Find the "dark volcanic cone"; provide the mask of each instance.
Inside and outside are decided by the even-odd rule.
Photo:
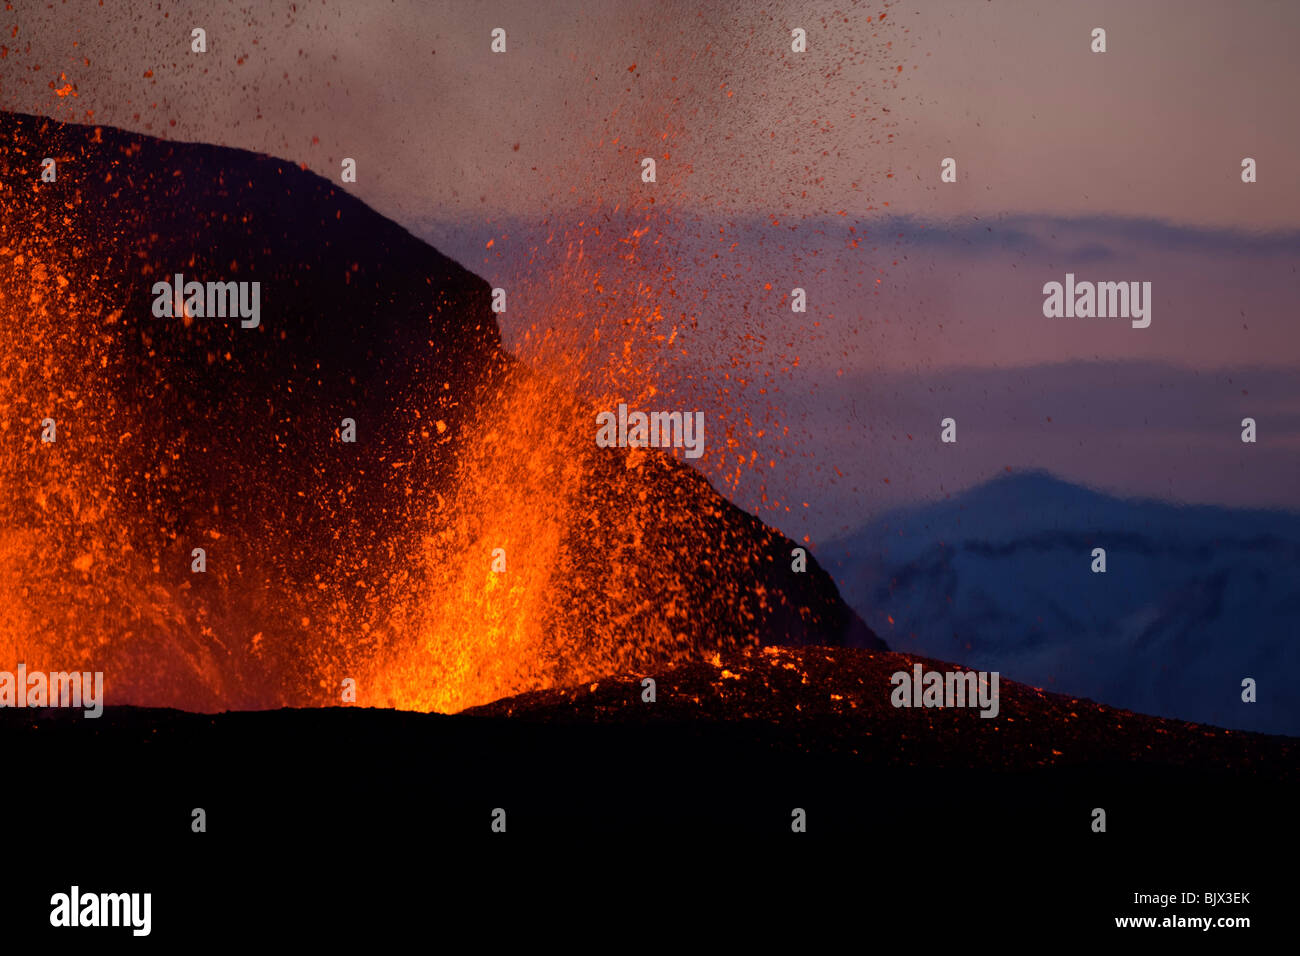
[[[195,709],[337,702],[341,679],[355,677],[361,702],[451,709],[509,693],[758,642],[879,645],[812,560],[806,573],[791,573],[791,542],[725,501],[697,473],[660,453],[599,451],[590,413],[503,354],[485,283],[326,180],[282,161],[238,151],[9,114],[0,116],[0,299],[7,313],[0,336],[0,404],[4,408],[0,529],[0,666],[24,658],[32,669],[102,668],[114,699]],[[156,284],[183,281],[259,284],[259,325],[245,328],[239,317],[155,317]],[[45,157],[57,160],[57,181],[40,181]],[[205,550],[206,572],[193,572],[196,548]],[[355,423],[356,443],[343,442],[345,419]],[[54,422],[56,441],[40,441],[47,419]],[[493,570],[498,548],[506,560],[504,574]]]

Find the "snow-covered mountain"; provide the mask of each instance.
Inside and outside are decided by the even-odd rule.
[[[1041,687],[1147,713],[1237,728],[1300,735],[1300,515],[1115,498],[1036,471],[999,478],[950,500],[887,513],[850,536],[820,547],[818,557],[839,583],[844,597],[894,650],[915,652],[988,670]],[[1242,702],[1244,678],[1257,681],[1257,702]],[[1106,573],[1092,572],[1094,548],[1105,548]]]

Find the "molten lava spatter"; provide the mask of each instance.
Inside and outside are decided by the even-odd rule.
[[[793,574],[790,542],[721,499],[701,476],[660,451],[596,448],[593,407],[571,390],[565,367],[528,369],[502,352],[485,284],[323,179],[281,162],[218,147],[172,144],[115,131],[10,115],[0,118],[4,246],[0,266],[5,322],[0,360],[5,496],[0,508],[0,657],[49,670],[103,669],[109,701],[209,709],[338,703],[350,677],[359,704],[452,710],[521,691],[682,658],[725,645],[873,640],[815,563]],[[261,323],[185,314],[158,318],[153,285],[181,273],[200,282],[260,282]],[[64,156],[57,183],[39,183],[39,156]],[[54,422],[54,441],[41,441],[46,420]]]

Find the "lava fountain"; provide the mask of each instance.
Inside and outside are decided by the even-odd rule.
[[[653,383],[582,393],[558,359],[529,367],[503,352],[484,283],[326,181],[289,164],[237,151],[9,114],[0,117],[4,190],[0,210],[0,409],[0,481],[0,659],[36,670],[103,670],[108,702],[205,709],[338,705],[351,684],[358,704],[452,711],[520,691],[656,667],[731,645],[872,640],[813,561],[804,575],[790,573],[791,542],[720,498],[701,475],[660,450],[596,448],[594,409],[654,397]],[[152,310],[154,281],[179,273],[209,281],[259,281],[264,296],[259,327],[211,317],[158,318]],[[40,156],[61,156],[58,183],[39,182]]]

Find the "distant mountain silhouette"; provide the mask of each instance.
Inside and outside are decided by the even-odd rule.
[[[1121,499],[1067,483],[1040,471],[999,478],[947,501],[902,509],[879,517],[855,533],[818,549],[823,561],[839,581],[846,599],[900,651],[921,653],[989,670],[1054,691],[1080,695],[1140,712],[1266,732],[1300,734],[1300,696],[1291,682],[1300,671],[1300,587],[1300,515]],[[1107,573],[1091,573],[1092,549],[1106,550]],[[1241,701],[1243,678],[1257,681],[1257,703]]]
[[[18,544],[0,566],[0,590],[27,615],[0,636],[0,650],[54,649],[70,667],[93,658],[135,702],[197,708],[304,703],[369,648],[416,640],[416,635],[361,628],[369,596],[383,586],[409,604],[430,601],[413,566],[441,504],[464,493],[454,479],[469,447],[491,439],[470,429],[527,370],[503,353],[486,283],[330,182],[291,163],[218,146],[169,142],[105,127],[68,125],[33,116],[0,113],[0,284],[11,312],[0,335],[0,386],[8,420],[0,462],[7,502],[0,510],[0,529]],[[558,638],[542,673],[561,680],[596,624],[627,641],[621,661],[649,660],[664,649],[637,646],[638,626],[670,616],[680,650],[763,642],[880,645],[813,562],[805,575],[789,573],[792,542],[722,499],[698,473],[657,452],[631,468],[624,451],[595,449],[591,430],[577,435],[560,414],[530,423],[536,442],[565,448],[586,473],[588,512],[564,533],[569,564],[555,569],[548,597]],[[260,282],[260,326],[244,329],[238,319],[155,317],[153,284],[179,273],[188,281]],[[59,422],[59,443],[42,447],[36,437],[47,415]],[[192,548],[209,550],[209,572],[191,574]],[[338,441],[343,418],[356,421],[357,444]],[[57,181],[41,182],[42,158],[57,159]],[[442,561],[489,562],[478,553],[448,555]],[[619,560],[636,572],[608,576]],[[322,644],[325,624],[340,636]]]

